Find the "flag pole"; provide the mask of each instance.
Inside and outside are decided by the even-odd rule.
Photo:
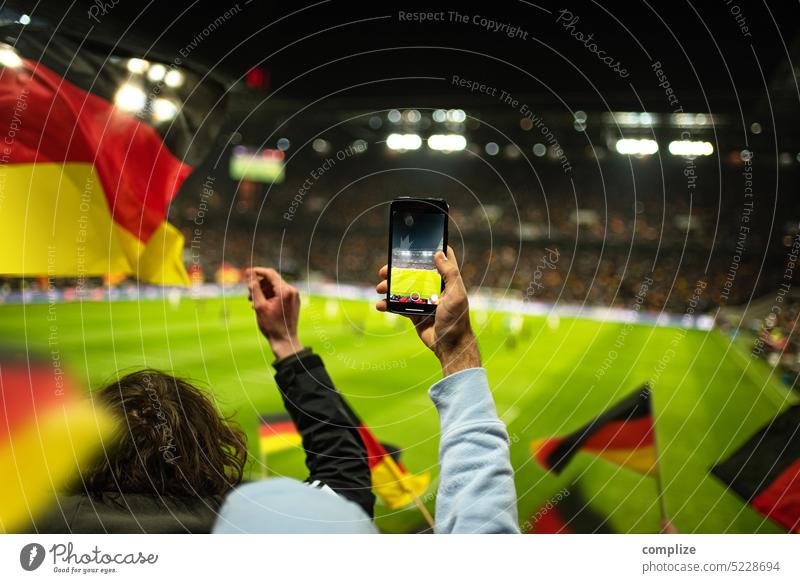
[[[434,519],[419,497],[412,489],[407,486],[402,476],[398,473],[397,468],[393,460],[391,460],[391,463],[386,464],[389,468],[393,476],[398,482],[403,490],[411,495],[417,507],[430,527],[434,530],[435,526]]]
[[[662,533],[671,524],[667,512],[664,494],[664,488],[661,468],[660,451],[656,435],[655,424],[653,423],[652,431],[653,439],[653,446],[656,458],[653,475],[655,480],[660,514],[660,529]]]

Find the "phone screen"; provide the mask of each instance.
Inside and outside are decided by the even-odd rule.
[[[434,306],[438,303],[442,288],[442,281],[434,262],[434,254],[438,251],[443,250],[446,215],[442,212],[427,212],[416,210],[404,210],[400,207],[392,210],[392,226],[391,265],[389,298],[390,302],[405,303],[412,312],[414,305]]]

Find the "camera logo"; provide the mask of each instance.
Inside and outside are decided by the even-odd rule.
[[[20,563],[23,569],[27,571],[33,571],[40,567],[45,558],[45,550],[43,546],[37,543],[29,543],[23,547],[20,553]]]

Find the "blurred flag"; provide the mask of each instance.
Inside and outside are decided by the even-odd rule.
[[[377,440],[371,430],[360,421],[353,412],[353,416],[359,421],[358,429],[367,450],[368,461],[372,476],[373,490],[388,509],[398,509],[409,505],[425,492],[430,482],[430,472],[417,475],[411,474],[399,460],[399,452],[395,451],[395,456],[389,453],[386,447]]]
[[[587,451],[618,465],[646,474],[657,470],[654,440],[650,390],[648,385],[644,385],[586,425],[567,436],[533,440],[531,450],[538,463],[549,470],[559,474],[579,450]]]
[[[115,425],[110,416],[87,400],[79,397],[67,377],[55,363],[11,359],[0,356],[0,477],[0,532],[15,532],[25,529],[33,519],[53,502],[60,490],[78,478],[79,473],[103,447],[103,439],[111,436]]]
[[[572,484],[567,488],[563,489],[542,505],[530,520],[529,534],[610,534],[614,532],[608,524],[608,520],[591,508],[588,501],[583,497],[576,484]]]
[[[226,262],[219,267],[215,274],[215,281],[221,285],[234,285],[240,283],[242,280],[242,272],[241,270]]]
[[[141,280],[158,284],[189,284],[182,258],[183,236],[167,220],[168,206],[193,168],[205,155],[221,122],[220,100],[224,93],[222,85],[176,67],[108,54],[112,47],[82,45],[70,37],[28,27],[16,38],[19,27],[0,26],[1,37],[15,45],[0,43],[0,123],[3,132],[1,228],[6,251],[0,256],[0,273],[12,275],[99,276],[107,273],[135,275]]]
[[[430,482],[430,474],[411,475],[400,460],[400,451],[392,445],[380,443],[366,426],[356,417],[358,430],[367,449],[368,462],[372,475],[373,489],[388,508],[395,509],[410,505],[414,500],[414,495],[418,496],[425,492]],[[259,447],[261,455],[265,456],[300,446],[302,442],[302,438],[288,414],[262,414],[259,418]],[[351,415],[355,416],[350,408]]]
[[[264,456],[300,446],[303,441],[293,422],[288,414],[262,414],[259,418],[259,449],[262,456]]]
[[[795,405],[783,412],[755,434],[726,460],[712,468],[711,472],[731,489],[745,499],[752,508],[793,533],[800,533],[800,405]]]

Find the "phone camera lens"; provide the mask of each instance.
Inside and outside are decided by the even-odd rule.
[[[413,226],[414,222],[413,216],[409,214],[410,215],[406,215],[405,220],[405,225],[409,227]]]

